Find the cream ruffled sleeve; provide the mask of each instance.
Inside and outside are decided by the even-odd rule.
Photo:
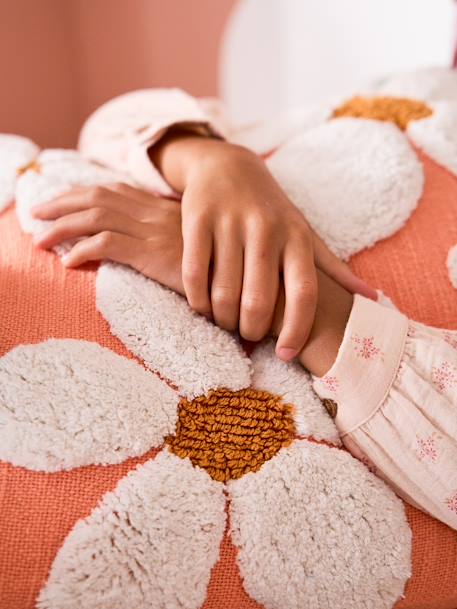
[[[334,364],[324,377],[314,379],[314,388],[334,418],[346,448],[387,482],[405,500],[457,530],[457,332],[429,327],[408,319],[398,311],[356,295],[343,340]]]
[[[185,125],[205,134],[221,136],[223,129],[222,122],[218,120],[216,114],[211,112],[210,107],[178,89],[147,89],[130,92],[113,99],[101,106],[88,118],[81,131],[79,141],[79,150],[84,157],[132,177],[141,187],[168,196],[175,194],[173,190],[150,160],[148,154],[148,149],[153,145],[174,125]]]

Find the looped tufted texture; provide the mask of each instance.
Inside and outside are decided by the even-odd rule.
[[[284,446],[290,445],[295,432],[291,406],[283,403],[279,397],[264,391],[249,388],[234,392],[224,389],[220,389],[198,397],[191,401],[182,398],[179,406],[176,434],[168,437],[166,441],[172,452],[182,458],[189,457],[193,464],[206,470],[213,479],[222,482],[239,478],[248,472],[255,472]]]
[[[212,480],[207,471],[172,453],[170,445],[112,465],[91,465],[48,474],[0,461],[0,605],[13,609],[81,609],[112,609],[164,607],[171,609],[381,609],[456,609],[457,535],[450,528],[398,500],[385,485],[344,451],[296,438],[259,468],[223,485]],[[376,245],[352,258],[351,265],[363,278],[387,292],[401,310],[425,323],[456,329],[456,292],[451,285],[445,263],[447,253],[457,242],[457,182],[454,176],[454,103],[439,107],[433,98],[433,116],[409,123],[406,136],[393,123],[347,118],[318,122],[285,146],[277,170],[300,204],[323,210],[330,223],[316,222],[340,255],[349,256],[369,245]],[[228,387],[235,393],[251,383],[260,390],[267,390],[294,404],[297,433],[330,441],[335,427],[323,408],[310,398],[308,381],[298,368],[278,365],[272,348],[246,359],[233,336],[214,332],[163,289],[153,289],[131,270],[102,264],[97,284],[99,315],[95,308],[95,269],[65,270],[51,253],[33,250],[28,236],[21,235],[12,209],[0,214],[0,321],[4,330],[0,350],[2,356],[22,343],[40,343],[51,338],[95,342],[130,360],[141,359],[146,368],[140,376],[159,370],[189,401],[217,387]],[[28,172],[18,178],[15,172],[37,154],[22,141],[12,164],[5,163],[12,154],[0,154],[0,183],[8,195],[16,183],[17,207],[25,231],[36,232],[29,214],[30,206],[82,177],[82,168],[74,153],[53,152],[40,155],[43,173]],[[84,417],[95,440],[104,442],[106,425],[129,431],[137,439],[138,390],[156,416],[158,403],[148,385],[144,390],[127,369],[124,417],[116,406],[120,395],[99,405],[108,411],[97,427]],[[406,584],[411,568],[408,526],[413,531],[412,576]],[[107,367],[106,376],[119,383],[118,368]],[[276,410],[270,422],[278,422],[285,425]],[[423,152],[412,150],[407,135]],[[179,397],[169,408],[174,418]],[[211,406],[205,405],[202,420],[206,420]],[[431,163],[431,155],[448,170]]]
[[[333,115],[334,118],[348,117],[370,119],[391,122],[397,125],[404,132],[411,121],[418,120],[431,116],[433,112],[431,108],[426,104],[422,102],[406,98],[388,97],[377,97],[369,98],[361,96],[355,96],[334,110]]]

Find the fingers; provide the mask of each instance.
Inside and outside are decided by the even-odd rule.
[[[243,247],[234,230],[226,230],[220,232],[215,239],[213,265],[213,274],[211,288],[211,302],[214,321],[219,326],[229,331],[238,329],[240,310],[240,302],[243,273]]]
[[[142,205],[149,206],[157,201],[164,200],[151,193],[131,186],[121,182],[104,185],[103,187],[125,197],[132,200],[142,204]]]
[[[373,300],[377,300],[377,292],[365,282],[354,274],[348,265],[342,261],[330,251],[320,237],[313,233],[314,248],[316,265],[330,277],[351,293],[357,293]]]
[[[148,226],[131,218],[125,214],[111,211],[101,207],[96,207],[68,214],[57,219],[50,228],[35,237],[35,243],[46,250],[66,240],[93,235],[105,231],[111,231],[128,235],[133,237],[146,239],[148,235]]]
[[[279,256],[276,249],[269,251],[267,240],[262,240],[257,243],[248,242],[245,249],[244,266],[244,272],[241,301],[240,316],[240,333],[244,338],[254,341],[260,340],[267,334],[271,327],[277,296],[279,281]]]
[[[317,282],[311,238],[307,239],[298,239],[288,243],[284,252],[283,272],[285,291],[285,307],[283,325],[276,346],[276,354],[285,361],[289,361],[299,353],[305,344],[312,328],[315,315],[317,300]]]
[[[183,283],[186,297],[190,306],[196,311],[208,317],[211,316],[211,304],[209,294],[208,278],[210,261],[212,253],[212,233],[204,224],[195,221],[187,224],[183,224],[183,236],[184,244],[183,249],[182,272]]]
[[[142,247],[143,241],[134,238],[129,236],[108,231],[104,231],[81,241],[75,244],[69,253],[62,257],[63,264],[68,267],[76,267],[87,262],[106,259],[129,265],[141,272],[142,272],[141,263],[144,257]]]
[[[102,207],[113,211],[127,213],[138,220],[142,220],[145,213],[144,205],[135,199],[122,196],[118,193],[106,187],[97,186],[93,187],[76,188],[48,202],[35,206],[32,210],[32,215],[38,219],[47,220],[53,220],[64,215],[95,207]]]

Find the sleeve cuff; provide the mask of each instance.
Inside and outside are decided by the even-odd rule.
[[[141,187],[170,197],[176,194],[157,169],[150,161],[148,151],[171,127],[183,124],[192,129],[218,137],[222,137],[212,117],[205,112],[197,100],[178,89],[151,89],[131,92],[109,101],[93,113],[86,122],[80,134],[79,149],[83,156],[121,173],[131,176]]]
[[[398,311],[355,294],[352,310],[346,328],[343,340],[332,368],[322,377],[313,377],[313,386],[318,396],[331,406],[330,410],[335,418],[335,423],[342,436],[351,432],[369,419],[384,401],[396,376],[404,350],[408,327],[408,319]]]
[[[142,185],[150,190],[155,190],[164,196],[171,196],[178,197],[180,196],[168,183],[149,157],[149,150],[162,139],[169,130],[181,126],[184,130],[204,136],[209,137],[223,138],[209,122],[183,121],[176,121],[178,122],[166,123],[159,127],[156,125],[151,128],[151,134],[144,142],[139,145],[134,145],[130,148],[129,155],[129,163],[130,167],[134,167],[137,174],[137,179]]]

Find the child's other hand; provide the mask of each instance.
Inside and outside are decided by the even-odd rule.
[[[46,250],[66,240],[81,238],[61,261],[68,267],[75,267],[89,261],[107,259],[129,265],[143,274],[184,295],[181,270],[182,252],[183,248],[181,228],[181,205],[175,201],[160,198],[148,193],[123,184],[116,184],[111,186],[75,189],[49,202],[36,206],[33,210],[34,217],[45,220],[56,220],[51,227],[35,237],[35,243]]]
[[[182,194],[183,245],[183,284],[188,301],[193,308],[203,314],[212,314],[217,325],[229,330],[238,329],[244,338],[256,341],[264,337],[271,327],[281,277],[285,288],[285,305],[284,318],[276,349],[278,356],[285,360],[291,359],[299,353],[307,341],[315,316],[317,297],[316,264],[350,291],[363,291],[363,285],[342,261],[336,258],[313,232],[304,217],[288,198],[271,175],[262,159],[246,149],[217,140],[173,131],[151,150],[150,156],[171,185]],[[365,289],[366,295],[372,295],[368,285]],[[213,273],[210,279],[211,260],[213,264]]]
[[[353,295],[319,269],[317,269],[318,289],[318,301],[313,326],[307,343],[297,358],[303,366],[316,376],[324,376],[335,362],[353,304]],[[284,301],[284,290],[281,284],[271,332],[274,336],[278,336],[281,331],[283,321]]]

